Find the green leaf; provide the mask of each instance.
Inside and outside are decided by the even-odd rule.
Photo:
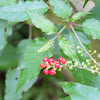
[[[7,75],[6,73],[6,78],[5,85],[6,83],[5,96],[5,100],[17,100],[21,99],[22,95],[22,92],[25,91],[26,92],[35,82],[37,78],[36,76],[32,81],[28,82],[19,90],[17,94],[16,95],[16,91],[18,83],[18,82],[20,75],[20,70],[15,69],[13,70],[8,70]]]
[[[31,11],[27,10],[28,14],[29,14],[30,18],[32,21],[33,25],[37,26],[36,27],[41,29],[42,31],[47,33],[48,35],[53,34],[56,32],[56,28],[52,22],[42,15],[35,13]]]
[[[80,62],[74,50],[69,42],[64,38],[60,38],[59,41],[59,45],[65,54],[74,61],[77,62],[75,61]]]
[[[11,35],[12,33],[12,29],[10,24],[8,24],[8,22],[1,19],[0,20],[0,50],[1,50],[6,46],[7,42],[7,37]]]
[[[22,63],[23,56],[26,48],[31,41],[31,39],[24,39],[18,44],[17,49],[17,53],[19,62]]]
[[[75,14],[74,14],[71,19],[72,19],[73,23],[74,22],[79,19],[84,15],[91,14],[90,12],[79,12]]]
[[[90,72],[90,71],[85,70],[83,69],[77,68],[73,68],[71,71],[74,78],[75,78],[76,82],[90,86],[93,86],[92,82],[93,83],[95,78],[95,74]],[[77,74],[76,75],[76,73],[77,73]],[[95,86],[94,85],[94,87],[95,87]]]
[[[99,21],[94,19],[94,18],[90,19],[87,19],[84,23],[83,21],[82,27],[85,33],[91,35],[93,39],[100,39],[100,22]]]
[[[15,0],[1,0],[0,2],[0,6],[8,5],[12,3],[15,3],[17,1]]]
[[[96,73],[95,78],[92,83],[92,86],[99,88],[100,88],[100,75],[97,75]]]
[[[0,50],[2,50],[7,43],[7,42],[4,35],[4,28],[0,27],[0,41],[1,39],[0,46]]]
[[[70,19],[68,18],[64,18],[66,19],[62,19],[62,21],[70,22]]]
[[[70,96],[66,96],[68,97],[61,98],[58,100],[71,100]]]
[[[83,9],[85,7],[89,0],[85,0],[85,4],[84,2]]]
[[[54,6],[53,7],[53,12],[58,16],[64,18],[66,18],[71,15],[72,11],[72,7],[64,0],[49,0],[50,5]]]
[[[100,99],[100,89],[95,88],[88,86],[77,83],[67,82],[60,82],[60,83],[63,88],[65,93],[67,93],[71,96],[71,100],[81,100],[79,99],[84,100],[98,100],[99,97]]]
[[[40,63],[43,62],[43,57],[48,57],[48,58],[52,56],[52,51],[51,53],[52,48],[51,48],[44,52],[38,53],[38,49],[40,49],[43,45],[47,43],[48,40],[44,39],[46,38],[39,39],[41,38],[37,38],[33,40],[26,49],[25,54],[24,52],[23,65],[23,69],[21,70],[20,79],[18,84],[17,91],[24,85],[26,81],[30,81],[31,80],[39,74],[41,69],[40,67]]]
[[[75,68],[71,70],[72,73],[74,77],[77,82],[83,84],[94,87],[100,88],[100,75],[92,73],[89,71],[77,68]],[[77,73],[77,74],[76,75],[76,73]]]
[[[34,2],[26,1],[28,2],[24,2],[14,3],[10,5],[1,7],[0,8],[0,18],[5,19],[9,21],[20,22],[20,21],[24,21],[29,19],[29,17],[26,11],[26,9],[28,9],[34,11],[35,13],[44,14],[46,11],[47,13],[48,8],[47,4],[46,4],[42,1],[38,2],[40,1],[32,1]]]
[[[16,51],[16,48],[11,45],[7,45],[1,52],[0,50],[0,70],[8,70],[6,69],[17,67],[18,63]]]

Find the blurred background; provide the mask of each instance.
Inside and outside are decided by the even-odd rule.
[[[8,69],[11,69],[18,68],[19,60],[22,55],[21,54],[22,50],[19,50],[19,47],[24,45],[24,42],[22,43],[23,38],[26,42],[30,37],[29,36],[29,24],[32,24],[28,21],[25,22],[22,22],[12,25],[13,30],[13,34],[7,38],[8,43],[2,51],[0,51],[0,100],[4,100],[5,90],[5,80],[7,76],[6,73]],[[58,73],[54,76],[47,76],[42,73],[42,69],[36,81],[32,87],[26,92],[24,91],[20,100],[60,100],[58,99],[64,97],[69,94],[66,94],[64,93],[60,85],[59,84],[60,81],[75,81],[75,80],[69,70],[66,70],[64,69],[60,72],[56,72]],[[68,1],[73,8],[73,14],[80,11],[87,12],[91,10],[91,8],[93,13],[93,9],[94,10],[98,12],[98,9],[100,9],[100,5],[97,5],[95,6],[95,3],[91,0],[88,2],[85,8],[83,8],[84,2],[84,0],[70,0]],[[54,14],[51,9],[46,13],[45,12],[45,16],[55,24],[58,29],[58,31],[67,23],[63,21],[61,21],[61,19]],[[90,39],[91,43],[90,46],[90,50],[92,51],[97,50],[97,53],[92,56],[99,62],[100,60],[100,40],[93,40],[91,37]],[[32,25],[32,39],[36,38],[37,37],[45,37],[51,39],[53,36],[54,35],[48,36],[39,29]],[[65,55],[60,52],[60,48],[59,50],[55,48],[53,49],[55,49],[53,53],[54,54],[53,58],[57,60],[59,56],[64,56],[65,58]],[[65,31],[61,34],[67,34],[68,31],[67,30],[63,30]],[[55,45],[55,46],[59,48],[56,40]],[[44,0],[48,5],[49,5],[48,0]],[[80,23],[81,20],[78,20],[77,23]],[[13,100],[17,100],[16,98]],[[29,0],[31,1],[33,0]],[[97,6],[97,9],[96,7]]]

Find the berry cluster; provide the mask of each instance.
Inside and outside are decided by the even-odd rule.
[[[55,75],[56,74],[56,70],[61,67],[61,64],[65,64],[67,61],[66,59],[63,58],[63,57],[59,57],[58,61],[53,59],[53,58],[49,58],[49,59],[46,57],[43,58],[43,61],[44,63],[42,63],[40,65],[41,68],[46,68],[43,70],[43,72],[46,75],[50,74],[50,75]],[[59,61],[59,62],[58,61]],[[50,69],[50,70],[49,70]]]

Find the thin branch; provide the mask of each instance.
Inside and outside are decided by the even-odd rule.
[[[32,27],[31,20],[29,20],[29,39],[32,39]]]
[[[63,67],[67,67],[71,68],[69,67],[74,68],[78,68],[87,70],[93,73],[95,73],[100,74],[100,72],[95,70],[89,69],[84,67],[72,65],[62,65],[62,69]],[[51,66],[49,67],[55,68],[55,66]]]
[[[76,26],[82,27],[82,25],[77,24],[70,22],[72,24]]]
[[[73,67],[76,68],[84,69],[90,71],[91,71],[91,72],[100,74],[100,72],[95,70],[90,69],[78,66],[71,65],[66,65],[68,66],[66,67],[71,67],[72,66],[73,69]]]
[[[71,23],[70,22],[68,23],[70,27],[74,33],[82,47],[88,56],[95,62],[94,58],[91,56],[85,48],[78,36]],[[98,66],[100,66],[99,62],[98,64],[97,62]]]
[[[62,32],[66,27],[68,25],[66,25],[58,32],[61,33],[62,33]]]
[[[68,25],[65,25],[59,32],[55,32],[58,34],[52,39],[54,40],[61,34],[66,27]]]
[[[48,9],[53,9],[53,7],[49,7]]]

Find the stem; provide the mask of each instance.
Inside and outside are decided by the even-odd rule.
[[[78,68],[87,70],[91,72],[100,74],[100,72],[95,70],[90,69],[78,66],[72,65],[62,65],[62,67],[67,67]],[[55,68],[55,66],[50,66],[53,68]]]
[[[95,70],[90,69],[78,66],[71,65],[67,65],[68,67],[72,67],[71,66],[75,68],[85,69],[86,70],[96,73],[100,74],[100,72]]]
[[[49,7],[48,9],[53,9],[53,7]]]
[[[32,39],[32,27],[31,20],[29,20],[29,39]]]
[[[71,23],[70,22],[68,23],[70,27],[74,33],[82,47],[88,56],[95,62],[95,61],[92,56],[91,56],[85,48],[78,36],[73,27]],[[99,63],[97,63],[98,65],[99,67]]]
[[[54,40],[61,34],[66,27],[68,25],[66,25],[58,32],[55,33],[59,33],[52,39]]]
[[[70,22],[72,24],[76,26],[82,27],[82,25],[77,24]]]

